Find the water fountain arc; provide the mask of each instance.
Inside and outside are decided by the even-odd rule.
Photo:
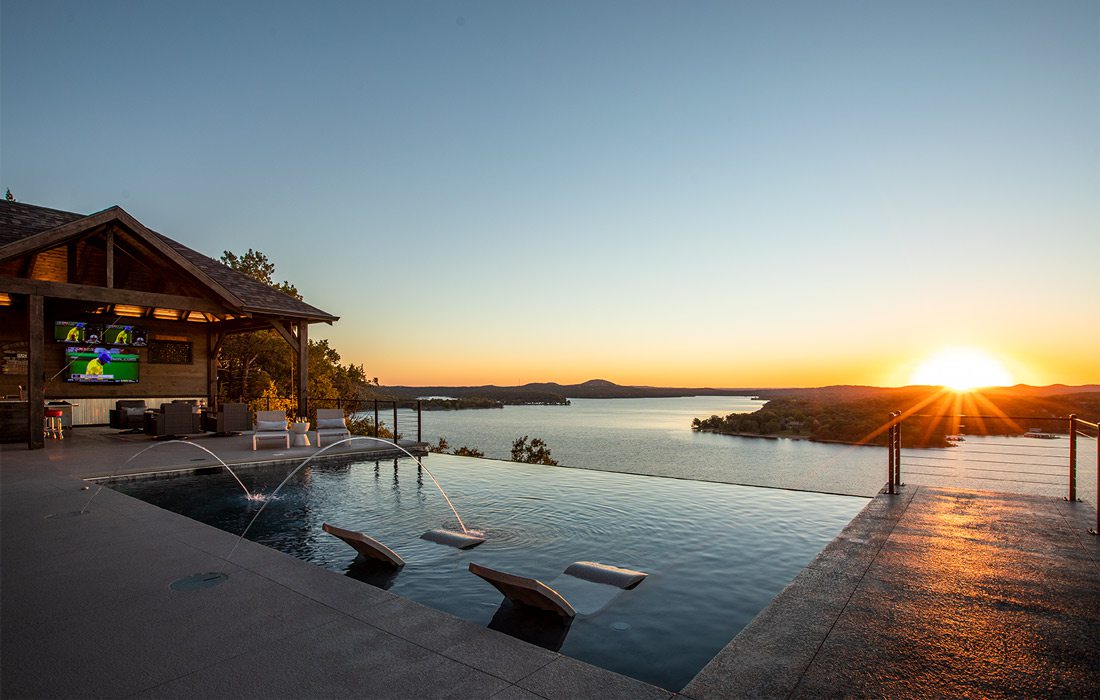
[[[430,477],[454,515],[462,529],[461,533],[444,530],[430,530],[423,538],[464,549],[480,544],[485,539],[468,530],[454,505],[430,469],[423,465],[421,459],[393,441],[367,436],[350,436],[327,445],[305,459],[282,480],[271,493],[264,497],[264,503],[251,519],[226,557],[227,561],[231,558],[251,527],[284,485],[308,463],[334,447],[359,440],[368,440],[398,449],[417,463]],[[428,537],[434,533],[439,533],[437,537]]]
[[[230,473],[240,486],[249,500],[256,500],[257,496],[251,493],[233,469],[212,451],[207,448],[190,441],[182,440],[169,440],[149,445],[133,455],[111,473],[111,479],[122,469],[129,465],[132,461],[146,452],[161,446],[175,443],[189,445],[205,452],[216,460]],[[96,490],[81,509],[80,514],[84,514],[92,502],[103,489],[101,482]]]

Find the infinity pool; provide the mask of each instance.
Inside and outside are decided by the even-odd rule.
[[[459,525],[430,478],[413,460],[306,466],[272,499],[247,534],[247,538],[452,614],[591,663],[672,690],[679,690],[724,646],[862,509],[868,499],[466,458],[434,454],[423,461],[446,490],[468,528],[484,531],[486,543],[464,551],[419,539],[429,529]],[[470,562],[541,580],[569,597],[570,576],[557,581],[571,562],[590,560],[647,572],[650,576],[633,590],[611,592],[598,601],[583,600],[571,625],[503,603],[499,592],[466,570]],[[111,488],[233,533],[240,534],[262,504],[245,498],[242,489],[228,473],[113,483]],[[355,551],[320,528],[323,522],[369,534],[400,554],[408,564],[396,572],[371,564],[355,563]],[[250,491],[269,494],[291,469],[246,470],[240,475]]]

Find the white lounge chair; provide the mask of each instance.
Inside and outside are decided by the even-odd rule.
[[[317,409],[316,426],[317,446],[322,447],[322,438],[329,438],[329,443],[352,436],[346,425],[342,409]]]
[[[253,450],[257,450],[257,442],[266,439],[280,439],[285,441],[286,449],[290,448],[290,436],[285,411],[257,411],[253,435]]]

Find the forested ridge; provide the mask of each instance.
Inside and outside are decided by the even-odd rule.
[[[1100,389],[1091,386],[1078,388],[1063,387],[1069,393],[1048,393],[1045,388],[1025,387],[1000,388],[958,393],[934,387],[877,388],[863,387],[784,390],[784,396],[773,398],[757,411],[693,419],[693,430],[736,435],[807,438],[812,440],[862,444],[885,444],[885,429],[891,412],[900,411],[906,417],[902,424],[902,444],[911,447],[944,447],[950,445],[947,436],[960,433],[972,435],[1020,435],[1035,427],[1050,432],[1067,433],[1067,421],[1047,420],[1076,414],[1079,418],[1096,423],[1100,417]]]

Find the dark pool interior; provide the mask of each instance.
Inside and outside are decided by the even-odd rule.
[[[419,539],[427,529],[460,526],[427,473],[410,459],[344,464],[307,463],[268,503],[247,534],[247,538],[457,616],[588,662],[672,690],[679,690],[768,603],[868,502],[862,498],[435,455],[422,461],[435,474],[469,528],[484,531],[487,542],[465,551]],[[220,469],[214,473],[112,483],[114,489],[235,534],[242,533],[264,501],[249,501],[232,475]],[[543,581],[569,598],[574,594],[580,614],[566,625],[552,615],[507,604],[495,589],[466,570],[470,562]],[[633,590],[606,592],[578,586],[562,573],[569,564],[584,559],[647,572],[649,576]],[[397,571],[372,563],[357,562],[354,550],[320,529],[323,522],[366,533],[396,551],[408,564]],[[242,470],[239,475],[250,491],[269,495],[293,467]]]

